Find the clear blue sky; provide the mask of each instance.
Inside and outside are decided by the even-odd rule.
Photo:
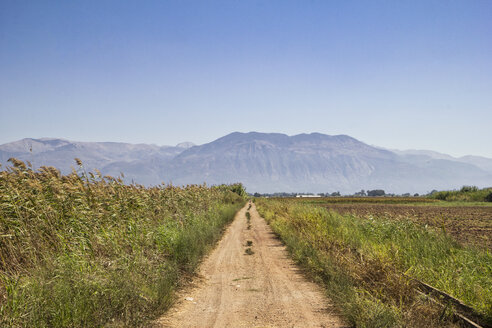
[[[473,154],[492,157],[492,1],[465,0],[419,1],[305,1],[38,1],[0,0],[0,144],[26,137],[57,137],[86,141],[120,141],[136,143],[175,144],[182,141],[206,143],[233,131],[280,132],[290,134],[317,132],[329,134],[348,134],[367,143],[390,148],[406,149],[411,148],[436,150],[455,155]]]

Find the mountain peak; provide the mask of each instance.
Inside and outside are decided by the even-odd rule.
[[[66,140],[58,138],[41,138],[37,139],[33,138],[25,138],[20,140],[0,145],[0,150],[8,152],[18,153],[27,152],[34,152],[32,153],[42,152],[50,150],[54,150],[55,148],[69,144],[70,142]]]
[[[197,145],[191,142],[181,142],[176,145],[177,148],[181,148],[186,149],[190,148],[194,146],[195,146]]]
[[[267,133],[252,131],[250,132],[233,132],[225,136],[220,138],[215,141],[224,142],[234,142],[238,141],[245,142],[259,140],[273,142],[275,143],[305,141],[311,141],[315,143],[322,140],[327,141],[344,141],[361,142],[347,135],[330,135],[319,133],[320,132],[304,133],[290,136],[282,133]]]

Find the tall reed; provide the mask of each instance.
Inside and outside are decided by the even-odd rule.
[[[242,185],[219,186],[191,185],[184,187],[165,185],[147,188],[140,185],[125,185],[121,179],[101,175],[98,171],[86,173],[80,161],[78,170],[64,177],[53,167],[43,167],[36,172],[27,164],[12,158],[12,167],[0,172],[0,327],[73,327],[134,326],[141,325],[162,312],[171,304],[174,290],[182,278],[195,270],[201,258],[219,237],[225,225],[232,220],[236,211],[245,203]]]

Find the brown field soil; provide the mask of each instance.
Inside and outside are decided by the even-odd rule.
[[[249,230],[246,215],[248,205],[238,212],[234,221],[228,229],[216,248],[202,264],[199,276],[189,286],[178,293],[180,299],[167,314],[156,322],[157,327],[342,327],[343,325],[332,304],[327,300],[318,286],[306,279],[288,256],[286,249],[276,237],[252,204],[250,211],[251,217]]]
[[[417,205],[379,203],[375,202],[371,203],[356,203],[316,202],[316,204],[337,212],[343,214],[351,214],[367,218],[372,217],[381,217],[400,220],[405,219],[409,219],[416,223],[433,227],[443,230],[451,235],[460,243],[492,249],[492,206],[461,206],[457,205],[449,206],[440,206],[436,204],[428,205],[421,204]]]

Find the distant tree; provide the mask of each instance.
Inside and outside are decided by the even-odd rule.
[[[365,190],[362,189],[360,192],[357,192],[353,195],[358,196],[365,196],[367,195],[365,191]]]
[[[261,194],[257,192],[255,192],[253,196],[256,197],[261,197]]]
[[[333,197],[341,196],[340,192],[338,191],[336,192],[332,192],[331,195]]]
[[[374,190],[369,190],[367,191],[367,195],[372,197],[379,196],[383,196],[385,195],[385,191],[383,190],[378,189]]]
[[[231,191],[239,195],[239,196],[243,196],[243,197],[247,195],[246,191],[244,187],[241,183],[236,183],[229,186],[230,191]]]
[[[417,197],[420,195],[417,193],[416,193],[412,196]]]

